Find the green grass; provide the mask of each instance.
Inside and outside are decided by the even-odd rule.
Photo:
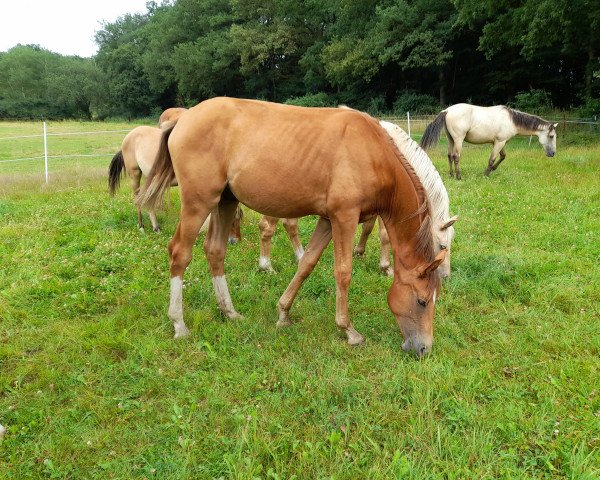
[[[171,208],[159,215],[163,234],[139,233],[127,182],[114,199],[108,198],[105,175],[110,158],[70,158],[54,164],[48,187],[33,166],[0,163],[0,423],[9,429],[0,446],[0,478],[116,478],[409,479],[554,478],[591,479],[600,478],[600,268],[600,138],[593,144],[559,143],[557,158],[547,159],[538,145],[528,147],[528,139],[515,139],[508,144],[506,160],[489,179],[482,177],[490,148],[466,145],[461,163],[464,181],[449,180],[443,144],[429,153],[449,188],[452,214],[460,214],[453,251],[453,273],[437,306],[433,355],[420,362],[401,351],[401,337],[385,301],[390,279],[379,276],[377,236],[370,238],[366,258],[355,260],[350,305],[354,325],[368,340],[362,348],[348,348],[334,321],[335,298],[331,245],[302,289],[292,310],[295,326],[276,331],[276,301],[295,271],[294,255],[281,226],[274,237],[273,263],[278,275],[258,274],[258,215],[246,210],[241,243],[230,248],[225,262],[234,303],[245,319],[227,322],[216,307],[200,237],[186,275],[185,318],[193,337],[176,342],[166,313],[169,283],[166,246],[178,219],[178,191],[171,192]],[[100,137],[72,137],[53,149],[68,154],[95,151],[107,154],[118,150],[122,135],[100,141]],[[20,146],[0,140],[0,158],[16,158]],[[21,124],[0,123],[0,137],[28,130]],[[316,220],[300,220],[304,245]],[[96,129],[132,128],[124,124],[95,124]],[[73,122],[62,125],[68,131],[91,128]]]

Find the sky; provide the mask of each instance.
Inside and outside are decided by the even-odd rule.
[[[47,50],[65,55],[77,55],[83,57],[91,57],[97,53],[97,47],[93,40],[95,32],[102,28],[102,23],[111,23],[124,14],[146,13],[146,0],[2,0],[0,8],[0,51],[5,52],[18,44],[36,44]]]

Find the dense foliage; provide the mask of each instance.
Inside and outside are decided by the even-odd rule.
[[[0,117],[68,117],[145,116],[174,105],[188,106],[215,95],[251,97],[306,105],[345,103],[374,112],[397,110],[435,111],[442,105],[464,101],[482,104],[504,103],[523,104],[536,110],[581,106],[586,115],[598,114],[600,88],[598,51],[600,47],[600,3],[583,0],[521,0],[513,2],[484,0],[180,0],[160,3],[149,2],[144,15],[127,15],[105,26],[95,35],[100,50],[94,59],[63,57],[34,46],[20,46],[0,55]]]

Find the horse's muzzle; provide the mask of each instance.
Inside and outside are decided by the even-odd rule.
[[[431,345],[427,345],[419,341],[412,340],[407,338],[402,345],[402,349],[406,352],[410,353],[411,352],[413,353],[420,359],[430,354],[431,350]]]

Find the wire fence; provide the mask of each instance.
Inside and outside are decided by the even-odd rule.
[[[50,172],[58,174],[68,164],[65,160],[80,160],[89,164],[91,159],[105,159],[113,156],[119,150],[124,135],[136,127],[96,130],[72,131],[50,131],[43,121],[37,133],[18,135],[0,136],[0,178],[7,175],[32,174],[43,175],[46,183],[50,181]],[[559,124],[559,136],[574,135],[587,135],[600,136],[600,123],[595,119],[576,119],[563,117],[564,118],[549,120]],[[381,119],[395,123],[405,130],[414,140],[418,141],[426,127],[437,115],[425,115],[411,116],[408,111],[405,116],[386,116]],[[74,137],[82,137],[81,141],[65,146],[56,141],[65,141]],[[30,161],[30,166],[18,169],[13,166]],[[34,130],[36,123],[26,125]],[[96,167],[101,165],[96,161]]]

